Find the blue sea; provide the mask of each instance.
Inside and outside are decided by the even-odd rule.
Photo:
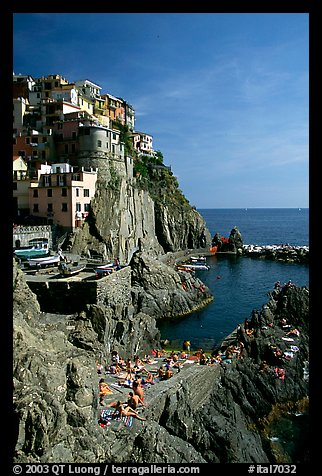
[[[209,287],[214,296],[214,301],[204,309],[183,318],[165,320],[157,324],[161,333],[161,338],[170,340],[170,346],[181,348],[183,340],[191,340],[192,350],[201,347],[206,350],[211,350],[219,344],[223,338],[233,331],[238,324],[250,317],[253,309],[259,309],[268,301],[268,292],[272,290],[275,282],[279,280],[282,284],[290,280],[297,286],[309,286],[309,266],[302,264],[287,263],[230,255],[216,255],[207,258],[207,263],[211,269],[207,271],[199,271],[195,274]],[[247,209],[202,209],[198,210],[205,220],[212,237],[218,232],[223,236],[229,237],[232,228],[236,225],[241,233],[244,244],[256,244],[260,245],[285,244],[300,246],[309,246],[309,208],[284,209],[280,208],[268,209],[249,208]]]

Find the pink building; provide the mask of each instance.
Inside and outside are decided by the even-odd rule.
[[[67,231],[71,232],[82,225],[88,215],[90,207],[90,202],[95,194],[95,188],[97,177],[97,169],[74,171],[70,164],[64,163],[50,165],[42,165],[38,173],[38,182],[30,182],[29,193],[29,203],[30,213],[35,216],[46,218],[48,224],[56,224],[61,226]]]

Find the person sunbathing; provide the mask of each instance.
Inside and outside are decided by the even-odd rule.
[[[165,374],[165,369],[164,371],[163,366],[160,366],[156,374],[156,378],[157,378],[161,380],[163,379]]]
[[[133,392],[129,392],[128,397],[129,397],[127,403],[127,404],[131,409],[136,410],[140,404],[143,406],[145,406],[144,401],[142,401],[140,397],[138,395],[134,395],[134,393]]]
[[[113,392],[110,388],[108,384],[106,383],[104,379],[100,379],[99,384],[99,390],[100,404],[102,405],[106,404],[104,402],[104,398],[106,395],[110,395],[114,393]]]
[[[299,330],[295,328],[286,333],[286,335],[294,335],[299,336],[300,334]]]
[[[132,384],[133,392],[136,396],[137,394],[141,400],[142,401],[144,401],[144,391],[142,386],[141,385],[141,380],[136,377]]]
[[[127,416],[131,416],[138,419],[142,421],[145,421],[146,419],[142,417],[139,416],[138,413],[129,406],[124,407],[121,401],[117,401],[115,407],[118,412],[120,417]]]

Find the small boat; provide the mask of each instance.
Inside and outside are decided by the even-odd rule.
[[[178,266],[178,269],[185,270],[209,270],[210,268],[211,267],[205,264],[183,264]]]
[[[190,272],[190,273],[194,272],[194,269],[188,268],[183,265],[177,265],[177,271],[181,271]]]
[[[190,257],[191,262],[193,263],[200,264],[204,264],[206,262],[206,258],[205,256],[201,256],[197,257],[191,256],[193,257]]]
[[[109,263],[105,265],[97,266],[95,269],[95,274],[96,278],[100,278],[108,275],[112,273],[117,269],[114,263]]]
[[[41,267],[57,265],[61,260],[61,255],[58,255],[54,256],[43,257],[35,258],[29,258],[25,264],[28,267],[34,267],[41,268]]]
[[[86,264],[80,264],[72,266],[68,265],[64,262],[60,262],[59,266],[58,264],[58,268],[59,270],[61,275],[65,277],[73,276],[78,274],[86,268]]]
[[[14,251],[15,256],[23,260],[27,260],[30,258],[34,258],[43,257],[49,255],[49,247],[48,242],[38,242],[34,245],[26,248],[22,248],[16,249]]]

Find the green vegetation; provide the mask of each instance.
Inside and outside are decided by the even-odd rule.
[[[178,180],[173,174],[170,167],[165,166],[163,162],[163,155],[161,151],[156,151],[154,155],[143,155],[139,156],[134,159],[134,174],[138,179],[137,186],[142,189],[148,190],[152,198],[161,205],[169,205],[180,208],[186,206],[190,208],[190,204],[183,194],[179,187]]]
[[[117,120],[118,121],[113,121],[113,128],[118,129],[120,133],[120,142],[124,142],[124,149],[125,155],[133,157],[136,155],[136,151],[134,149],[133,143],[131,137],[132,133],[128,126],[126,125],[121,124],[121,122]]]

